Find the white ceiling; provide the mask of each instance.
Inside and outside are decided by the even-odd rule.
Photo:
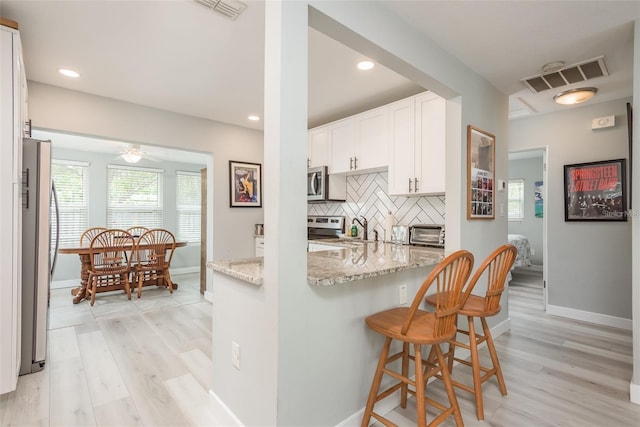
[[[259,129],[263,124],[247,121],[248,114],[263,115],[264,0],[248,0],[245,12],[233,21],[190,0],[142,1],[79,0],[73,1],[2,0],[0,14],[19,23],[24,51],[27,76],[30,80],[193,116]],[[640,1],[424,1],[380,0],[382,4],[392,9],[409,24],[417,28],[509,96],[512,115],[547,113],[566,108],[552,102],[553,90],[534,94],[523,86],[520,79],[540,72],[543,64],[561,59],[568,65],[603,55],[610,75],[591,80],[588,85],[598,87],[599,91],[592,103],[632,96],[633,20],[640,18]],[[419,92],[422,88],[380,65],[367,73],[358,72],[353,66],[363,56],[310,28],[309,41],[309,123],[311,127]],[[63,66],[81,72],[81,78],[72,80],[56,73]]]

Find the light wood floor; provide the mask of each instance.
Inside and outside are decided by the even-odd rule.
[[[215,421],[208,408],[208,393],[211,370],[211,305],[202,299],[198,291],[198,275],[175,276],[181,288],[172,295],[162,289],[145,289],[142,298],[129,301],[121,294],[98,294],[94,308],[85,303],[73,306],[68,289],[53,290],[51,302],[48,361],[43,372],[20,377],[17,391],[0,396],[0,426],[163,426],[216,426]],[[632,367],[631,332],[545,315],[542,311],[541,278],[524,271],[515,274],[509,292],[511,332],[496,338],[496,344],[508,387],[508,397],[501,396],[495,379],[484,385],[485,422],[477,421],[471,396],[463,391],[457,392],[466,426],[565,426],[569,427],[640,426],[640,406],[629,402],[629,384]],[[408,409],[395,409],[389,417],[401,427],[415,426],[415,403],[411,398]],[[444,398],[442,386],[436,381],[428,386],[427,394]],[[450,417],[442,426],[456,425]],[[488,354],[483,348],[480,356],[486,361]]]
[[[171,295],[168,290],[152,287],[144,288],[141,300],[133,296],[130,302],[122,292],[98,294],[93,308],[85,301],[73,306],[70,289],[51,290],[47,362],[43,371],[19,377],[17,391],[0,396],[0,426],[161,426],[216,425],[208,407],[208,393],[211,373],[212,307],[199,293],[199,274],[174,276],[179,288]]]

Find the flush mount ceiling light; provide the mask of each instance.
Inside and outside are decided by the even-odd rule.
[[[582,103],[587,101],[594,97],[598,90],[597,88],[593,87],[585,87],[583,88],[578,88],[565,91],[561,92],[554,96],[554,101],[559,104],[566,105],[573,105]]]
[[[128,163],[134,164],[141,160],[146,153],[140,149],[140,145],[133,145],[128,147],[123,151],[121,153],[121,157]]]
[[[362,61],[357,64],[358,69],[363,70],[369,70],[373,68],[374,68],[374,63],[370,61]]]
[[[68,77],[77,78],[80,76],[78,72],[68,69],[59,69],[59,73],[60,73]]]

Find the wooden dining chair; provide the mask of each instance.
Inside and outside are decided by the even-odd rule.
[[[165,229],[158,228],[156,229],[151,229],[141,235],[136,244],[136,258],[137,262],[134,268],[134,274],[137,281],[138,297],[140,299],[142,292],[142,288],[145,282],[152,282],[159,286],[167,286],[171,294],[173,291],[173,283],[172,283],[169,269],[175,248],[176,242],[174,234]]]
[[[99,233],[108,229],[105,227],[92,227],[87,229],[81,234],[80,241],[80,246],[89,246],[94,237]]]
[[[135,238],[133,239],[138,239],[143,234],[150,229],[148,227],[140,226],[133,226],[135,227],[130,227],[126,230]]]
[[[458,381],[452,376],[452,384],[475,395],[476,415],[479,420],[484,420],[484,411],[482,395],[482,385],[495,374],[502,396],[507,394],[506,386],[495,347],[486,318],[497,314],[501,311],[500,301],[508,274],[517,256],[517,249],[512,244],[505,244],[494,250],[482,263],[472,277],[462,300],[462,306],[459,311],[459,316],[467,316],[468,330],[458,329],[458,333],[468,336],[468,344],[457,340],[455,335],[448,341],[450,350],[444,355],[448,358],[449,368],[453,371],[454,361],[465,366],[471,367],[473,379],[473,387]],[[491,368],[480,365],[478,350],[478,346],[486,341],[492,363]],[[471,293],[478,281],[483,278],[487,280],[486,292],[484,296],[475,295]],[[455,357],[455,347],[461,347],[470,351],[471,361]],[[474,322],[476,318],[480,319],[484,335],[476,333]],[[437,302],[436,296],[428,296],[425,301],[430,305],[435,306]],[[430,358],[434,357],[433,353]]]
[[[90,262],[89,273],[87,285],[87,298],[91,297],[91,306],[94,305],[96,293],[118,290],[124,290],[129,300],[131,297],[129,280],[130,270],[130,261],[131,257],[126,255],[134,249],[134,239],[126,230],[118,229],[108,229],[99,233],[92,239],[89,250]]]
[[[408,394],[415,395],[416,401],[418,426],[435,426],[452,414],[458,427],[463,425],[462,417],[450,379],[448,365],[439,345],[455,336],[457,315],[464,288],[473,266],[473,255],[464,249],[450,254],[436,266],[422,284],[415,296],[410,307],[397,307],[368,316],[365,320],[368,327],[374,331],[384,336],[385,340],[374,377],[361,425],[367,427],[372,416],[384,425],[393,425],[389,420],[374,411],[374,407],[377,402],[400,390],[402,408],[406,408]],[[444,381],[449,402],[447,406],[426,396],[425,388],[427,378],[440,373]],[[418,309],[424,298],[427,291],[432,285],[436,287],[437,303],[435,313]],[[431,345],[436,355],[435,361],[425,366],[422,350],[423,345]],[[427,423],[426,405],[428,404],[441,411],[431,423]],[[379,392],[382,379],[385,373],[397,381],[384,391]],[[393,339],[402,342],[402,350],[392,356],[388,356]],[[411,377],[409,367],[410,361],[414,361],[415,373],[415,381]],[[396,371],[399,366],[387,367],[390,363],[400,361],[400,372]],[[412,344],[414,349],[412,355],[410,348]]]

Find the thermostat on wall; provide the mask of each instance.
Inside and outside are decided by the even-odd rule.
[[[592,130],[613,127],[615,124],[615,117],[616,116],[613,115],[609,116],[592,119]]]

